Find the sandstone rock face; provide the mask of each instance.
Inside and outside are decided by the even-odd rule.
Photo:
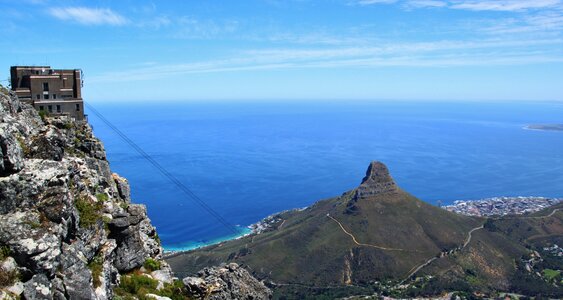
[[[42,119],[31,106],[19,102],[15,96],[0,90],[0,148],[2,156],[0,164],[0,267],[4,273],[0,285],[0,298],[51,299],[110,299],[114,297],[113,289],[119,282],[120,273],[140,268],[148,258],[159,260],[162,255],[162,249],[154,228],[149,220],[144,206],[130,203],[130,189],[126,180],[111,172],[103,146],[93,135],[89,124],[64,117],[58,117]],[[157,277],[170,282],[172,275],[168,267],[157,272]]]
[[[206,268],[199,272],[196,277],[187,277],[182,280],[192,298],[199,299],[228,300],[226,299],[272,299],[272,293],[265,285],[254,278],[244,269],[239,267],[235,262],[224,266],[210,268]]]
[[[376,161],[370,162],[370,164],[366,172],[366,176],[363,178],[362,182],[355,192],[351,200],[347,203],[346,212],[347,214],[356,215],[361,213],[361,209],[357,205],[359,201],[366,200],[375,196],[386,193],[396,193],[400,190],[391,176],[387,167],[383,163]]]
[[[375,195],[383,193],[395,192],[399,189],[390,174],[388,168],[384,164],[380,162],[375,161],[371,163],[366,172],[366,174],[356,192],[355,197],[359,199],[369,198]]]

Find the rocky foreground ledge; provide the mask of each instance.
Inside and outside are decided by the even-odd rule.
[[[204,272],[223,275],[203,277],[195,281],[185,280],[186,284],[174,277],[168,265],[162,258],[163,251],[156,230],[148,219],[145,206],[131,203],[130,190],[127,180],[111,172],[102,143],[93,136],[91,127],[86,122],[78,122],[66,117],[42,117],[30,106],[20,102],[6,90],[0,87],[0,146],[2,157],[0,161],[0,299],[181,299],[192,298],[231,299],[233,295],[239,299],[266,299],[271,297],[271,292],[243,269],[234,266],[209,269]],[[244,287],[235,290],[231,287]]]

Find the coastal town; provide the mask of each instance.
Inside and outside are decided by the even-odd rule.
[[[563,201],[563,198],[530,197],[521,197],[496,197],[479,200],[462,200],[454,201],[452,205],[444,206],[443,208],[449,211],[464,215],[473,216],[493,216],[516,215],[528,214],[539,211],[548,207],[559,203]]]

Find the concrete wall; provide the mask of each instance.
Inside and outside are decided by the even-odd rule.
[[[63,70],[56,70],[46,66],[39,66],[35,67],[27,66],[14,66],[10,68],[12,88],[21,100],[31,103],[39,111],[41,107],[50,114],[67,114],[80,120],[84,119],[83,103],[81,92],[82,81],[81,76],[81,72],[79,69]],[[56,110],[58,105],[60,111]],[[49,106],[51,106],[51,110],[49,112]]]
[[[55,101],[51,101],[45,101],[35,102],[34,105],[35,109],[39,111],[45,111],[49,115],[68,115],[78,120],[84,120],[84,110],[83,101],[79,100],[67,100]]]

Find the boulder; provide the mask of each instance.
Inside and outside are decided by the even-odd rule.
[[[66,144],[66,140],[62,135],[59,129],[55,127],[51,127],[37,136],[31,138],[31,143],[29,146],[29,157],[33,158],[50,160],[61,161],[64,155],[64,151]]]
[[[24,152],[21,146],[23,139],[21,138],[18,139],[19,133],[14,128],[10,128],[4,124],[0,124],[0,150],[2,157],[0,161],[0,176],[6,176],[17,172],[24,168]]]
[[[36,274],[28,281],[24,284],[24,288],[23,295],[25,299],[42,300],[49,300],[53,299],[53,294],[52,296],[51,290],[52,286],[46,275],[42,274]]]
[[[272,299],[272,292],[267,287],[249,274],[245,269],[241,268],[235,263],[211,268],[206,268],[200,271],[197,276],[184,278],[183,282],[191,297],[198,299],[211,299],[215,300],[240,299]]]

